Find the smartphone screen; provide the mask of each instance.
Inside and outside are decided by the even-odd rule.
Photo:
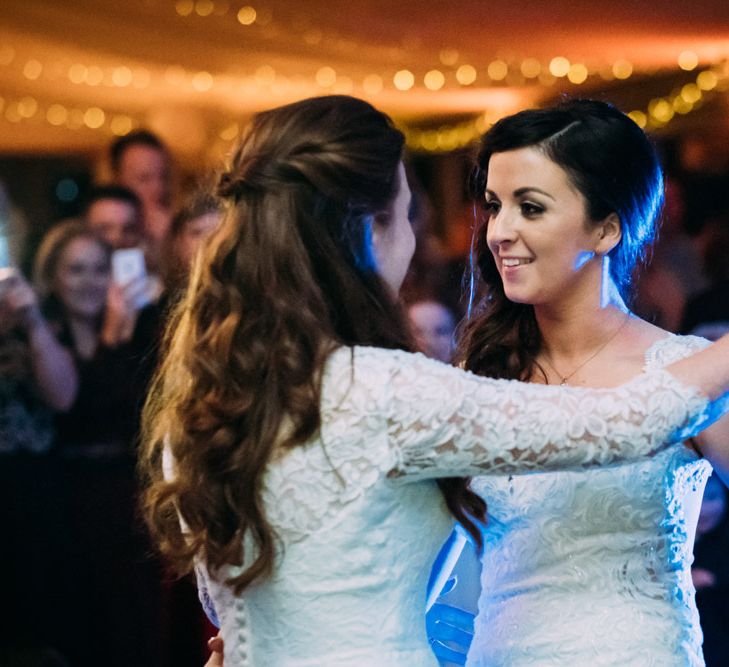
[[[115,250],[112,254],[112,277],[115,283],[122,285],[126,285],[133,281],[146,276],[145,260],[143,251],[140,247]]]
[[[144,253],[141,248],[116,249],[112,254],[112,279],[115,283],[124,287],[140,279],[147,277]],[[146,285],[141,291],[137,291],[134,300],[134,305],[138,310],[150,303],[149,285],[149,281],[145,281]]]

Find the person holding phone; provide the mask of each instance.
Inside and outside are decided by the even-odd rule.
[[[68,601],[68,614],[75,614],[87,631],[67,638],[71,663],[150,666],[158,664],[160,573],[148,556],[149,546],[135,512],[137,493],[135,480],[136,444],[141,408],[155,360],[156,320],[146,318],[133,301],[134,291],[113,282],[112,249],[83,223],[71,221],[52,228],[44,238],[35,257],[34,278],[44,312],[61,342],[72,355],[79,378],[78,393],[67,412],[55,415],[56,449],[64,471],[69,512],[68,542],[71,550],[69,570],[82,594]]]
[[[142,215],[142,203],[133,191],[121,185],[112,184],[94,186],[87,197],[82,218],[89,229],[100,237],[113,249],[112,262],[113,284],[125,292],[125,298],[139,310],[145,306],[157,302],[162,292],[162,283],[158,275],[147,270],[148,260],[143,233]]]

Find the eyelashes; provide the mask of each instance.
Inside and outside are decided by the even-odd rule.
[[[519,206],[522,216],[526,218],[533,218],[537,217],[545,212],[545,208],[541,205],[528,201],[519,202]],[[502,206],[498,200],[492,199],[486,199],[483,204],[483,209],[487,215],[492,216],[498,214]]]
[[[522,213],[525,217],[535,217],[544,213],[545,208],[535,203],[529,202],[524,202],[520,205]]]

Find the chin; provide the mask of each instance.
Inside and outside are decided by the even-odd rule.
[[[533,304],[535,299],[528,297],[530,296],[518,290],[505,290],[505,294],[508,300],[512,302],[527,305]]]

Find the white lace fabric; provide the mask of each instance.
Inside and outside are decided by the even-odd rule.
[[[480,477],[473,480],[472,487],[487,500],[490,511],[482,560],[482,590],[474,638],[467,661],[468,667],[503,667],[579,665],[621,667],[702,667],[701,635],[690,571],[695,529],[705,481],[712,467],[684,445],[663,451],[651,459],[602,469],[516,476],[512,478]],[[652,346],[646,355],[646,370],[653,370],[684,357],[708,344],[702,338],[669,336]]]
[[[239,598],[223,583],[225,573],[203,576],[225,640],[225,667],[379,666],[413,667],[437,664],[428,646],[424,628],[424,598],[429,568],[452,525],[434,478],[475,474],[501,475],[544,469],[578,468],[615,463],[651,454],[705,417],[708,401],[696,390],[685,386],[661,369],[636,380],[628,387],[610,390],[564,389],[479,378],[416,354],[360,347],[341,349],[330,356],[323,380],[321,435],[271,463],[265,475],[263,497],[267,515],[282,544],[272,577],[247,588]]]

